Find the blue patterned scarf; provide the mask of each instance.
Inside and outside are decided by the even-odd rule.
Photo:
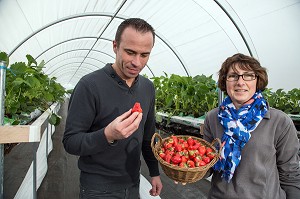
[[[267,111],[267,104],[260,91],[255,93],[251,99],[247,103],[237,110],[236,109],[231,100],[230,97],[226,97],[221,105],[219,110],[218,117],[224,129],[224,133],[221,140],[223,147],[221,151],[220,158],[218,162],[214,165],[214,169],[219,171],[223,171],[222,176],[227,182],[230,182],[236,169],[240,162],[241,158],[241,152],[246,143],[248,142],[251,136],[251,132],[254,131],[263,118]]]

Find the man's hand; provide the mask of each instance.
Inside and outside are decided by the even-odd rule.
[[[161,191],[163,186],[161,181],[160,176],[154,176],[156,177],[152,177],[151,180],[152,189],[149,192],[151,196],[156,196],[160,195]]]
[[[124,113],[111,122],[105,129],[104,132],[108,142],[112,142],[116,140],[124,139],[128,137],[134,132],[137,130],[142,119],[142,113],[136,112],[131,113],[131,108],[130,110]]]

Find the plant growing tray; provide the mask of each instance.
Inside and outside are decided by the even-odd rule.
[[[41,140],[42,134],[46,128],[48,124],[48,119],[52,112],[59,104],[60,103],[54,103],[39,117],[30,125],[8,125],[0,126],[0,144],[12,143],[33,142],[38,142]]]

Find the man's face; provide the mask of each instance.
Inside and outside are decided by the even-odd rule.
[[[113,41],[113,49],[116,55],[116,59],[114,67],[119,76],[125,80],[130,80],[135,79],[145,66],[149,58],[151,51],[153,47],[153,36],[151,32],[143,33],[137,31],[131,27],[127,27],[122,34],[119,47],[115,41]]]

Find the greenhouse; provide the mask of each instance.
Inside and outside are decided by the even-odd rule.
[[[203,140],[208,127],[204,122],[208,120],[208,112],[219,107],[230,94],[219,89],[219,70],[227,58],[239,53],[255,59],[266,69],[268,81],[262,94],[270,107],[281,111],[282,117],[292,121],[292,130],[300,139],[300,83],[299,79],[300,47],[300,0],[247,1],[231,0],[175,0],[169,1],[143,0],[0,0],[0,86],[1,90],[0,165],[0,199],[21,198],[79,198],[81,166],[87,162],[85,158],[94,156],[83,152],[76,155],[70,153],[64,134],[75,126],[69,113],[81,113],[90,107],[84,103],[90,103],[99,108],[97,104],[90,99],[96,100],[96,90],[92,87],[80,94],[74,94],[87,85],[76,86],[86,77],[98,70],[111,72],[107,66],[118,62],[119,46],[115,36],[120,24],[130,18],[142,18],[154,28],[153,49],[141,54],[141,60],[146,58],[144,68],[139,74],[138,80],[151,80],[155,89],[155,105],[145,99],[149,93],[145,93],[137,98],[148,102],[141,102],[143,112],[143,124],[147,126],[144,112],[150,118],[153,104],[155,130],[159,134],[154,140],[162,142],[172,136],[192,137],[205,143],[207,148],[212,147],[216,155],[211,158],[210,169],[215,166],[221,155],[221,135],[213,144]],[[154,155],[158,161],[160,176],[163,187],[159,196],[151,196],[148,191],[152,188],[147,161],[141,156],[139,195],[140,199],[207,198],[211,197],[210,189],[213,185],[212,176],[189,181],[174,180],[167,171],[175,165],[161,163],[160,157],[155,154],[158,145],[154,145],[152,136],[151,145]],[[120,140],[115,139],[109,140],[104,128],[116,113],[122,114],[126,111],[120,106],[132,107],[135,93],[129,85],[128,95],[122,94],[116,95],[113,88],[107,88],[106,103],[113,103],[118,100],[110,110],[115,113],[98,113],[107,124],[90,127],[87,132],[96,131],[107,137],[107,141],[117,142],[116,147],[120,147]],[[252,78],[244,67],[239,69],[247,73],[233,73],[233,82],[242,82],[261,81],[262,77],[256,74]],[[98,76],[99,88],[112,86],[102,76]],[[117,75],[119,86],[128,82],[115,71]],[[73,107],[68,103],[77,96],[85,101],[74,103]],[[125,49],[126,53],[131,55],[137,53],[131,49]],[[191,171],[179,169],[179,174]],[[147,35],[136,30],[133,34]],[[281,187],[278,195],[287,190]],[[281,153],[275,150],[278,160]],[[284,143],[278,143],[275,148],[280,147]],[[116,169],[113,175],[119,175]]]

